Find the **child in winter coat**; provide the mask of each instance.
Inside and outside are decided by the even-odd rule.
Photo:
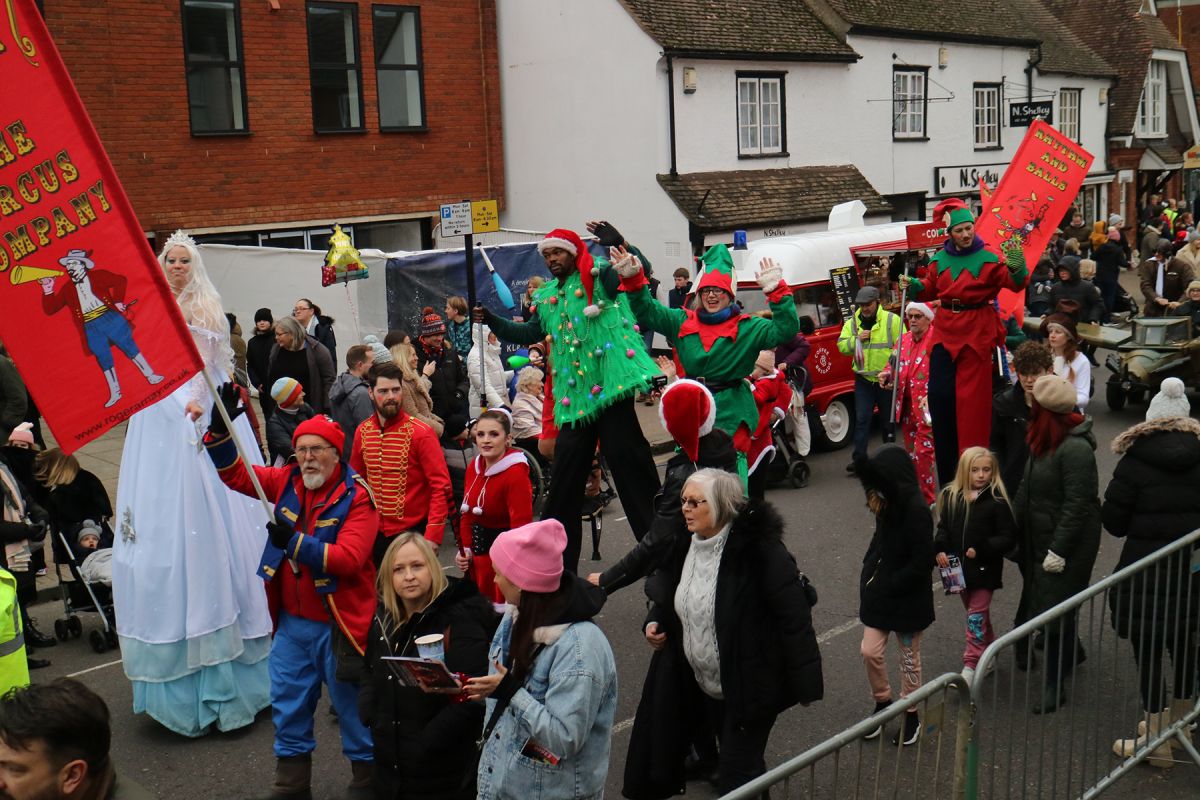
[[[465,491],[460,510],[459,540],[464,549],[456,558],[456,566],[472,576],[480,592],[503,611],[504,598],[496,584],[489,554],[491,545],[500,533],[532,522],[532,493],[528,462],[524,453],[512,447],[510,417],[504,409],[491,409],[483,413],[472,428],[472,436],[479,454],[467,466],[464,485]]]
[[[470,404],[473,408],[478,405],[480,397],[485,397],[488,408],[506,407],[510,405],[508,387],[511,373],[504,370],[499,342],[494,334],[481,323],[472,326],[474,344],[468,356],[463,356],[470,383]],[[480,347],[483,352],[483,371],[481,374]]]
[[[938,520],[934,543],[937,565],[943,569],[949,567],[949,555],[957,556],[963,572],[966,588],[959,594],[967,613],[965,650],[963,654],[964,675],[970,682],[983,651],[996,638],[990,619],[990,605],[993,592],[1002,587],[1003,558],[1015,545],[1015,523],[1010,502],[1000,475],[998,460],[992,452],[982,447],[970,447],[961,455],[954,480],[942,490],[938,498]]]
[[[875,714],[892,704],[892,691],[884,658],[889,637],[894,633],[900,649],[901,701],[922,686],[920,647],[922,632],[934,622],[934,607],[930,573],[934,557],[932,541],[933,521],[920,489],[914,465],[903,447],[893,444],[883,446],[874,456],[856,462],[856,472],[865,490],[868,507],[876,518],[875,530],[864,559],[860,582],[860,617],[864,625],[861,651],[875,703]],[[916,707],[908,709],[901,729],[893,739],[893,744],[908,746],[920,739],[920,722]],[[882,734],[882,725],[864,738],[872,739]]]

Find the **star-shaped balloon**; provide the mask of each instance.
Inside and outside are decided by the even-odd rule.
[[[336,223],[329,241],[329,246],[322,269],[322,286],[329,286],[333,283],[368,278],[368,268],[362,261],[358,250],[354,247],[350,238]]]

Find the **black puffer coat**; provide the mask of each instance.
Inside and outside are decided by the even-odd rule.
[[[487,651],[500,618],[470,580],[449,578],[449,585],[426,610],[384,637],[382,606],[377,611],[368,636],[364,673],[359,694],[359,711],[362,721],[370,727],[374,743],[376,798],[442,798],[467,800],[476,796],[474,782],[476,742],[483,725],[484,705],[477,702],[457,702],[447,695],[431,694],[400,685],[382,656],[418,656],[414,639],[438,632],[445,637],[445,662],[449,670],[475,676],[488,674]]]
[[[1103,526],[1111,534],[1126,539],[1114,571],[1140,560],[1200,527],[1200,506],[1194,494],[1200,483],[1200,420],[1179,417],[1159,419],[1135,425],[1113,440],[1113,451],[1122,456],[1106,489],[1102,509]],[[1195,625],[1200,624],[1200,576],[1192,575],[1189,582],[1189,569],[1194,548],[1186,548],[1130,581],[1121,582],[1109,595],[1114,625],[1119,635],[1136,640],[1153,634],[1155,642],[1163,642],[1165,636],[1183,632],[1181,620],[1190,619],[1193,627],[1189,640],[1196,641]]]
[[[994,394],[991,431],[989,447],[996,455],[1000,465],[1001,478],[1010,497],[1014,497],[1019,487],[1029,455],[1027,439],[1029,407],[1025,401],[1024,388],[1018,383]]]
[[[430,378],[429,392],[433,405],[433,413],[444,421],[443,441],[450,439],[462,431],[466,424],[469,386],[468,373],[458,352],[448,340],[444,340],[442,350],[432,355],[419,343],[415,347],[418,359],[418,372],[422,372],[426,364],[436,356],[436,367]]]
[[[962,566],[967,590],[1002,588],[1003,559],[1015,546],[1015,522],[1010,504],[991,491],[984,491],[973,502],[965,503],[957,510],[947,501],[938,521],[934,542],[935,551],[958,555]],[[965,554],[968,549],[975,549],[975,557],[969,559]]]
[[[1063,300],[1072,301],[1079,306],[1078,322],[1099,322],[1103,308],[1101,297],[1098,290],[1091,281],[1080,278],[1080,259],[1075,256],[1064,256],[1056,268],[1056,274],[1064,270],[1069,271],[1069,280],[1053,284],[1050,291],[1051,311],[1057,309]]]
[[[903,447],[892,444],[880,448],[874,456],[857,462],[857,474],[866,490],[874,490],[886,500],[886,506],[876,520],[875,531],[864,558],[860,581],[860,617],[865,626],[887,631],[913,633],[929,628],[935,617],[931,575],[934,561],[932,517],[922,495],[911,459]]]

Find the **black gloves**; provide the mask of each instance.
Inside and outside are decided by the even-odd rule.
[[[597,238],[599,243],[607,248],[621,246],[625,242],[624,238],[615,227],[606,221],[600,221],[595,226],[593,233]]]
[[[210,415],[210,423],[209,430],[212,435],[218,437],[225,435],[229,432],[217,406],[218,402],[224,405],[231,422],[241,414],[245,412],[245,408],[239,405],[240,399],[240,393],[237,386],[230,382],[226,382],[218,390],[218,396],[215,400]]]
[[[272,520],[267,522],[266,526],[271,543],[278,548],[286,551],[294,533],[294,529],[291,525]]]

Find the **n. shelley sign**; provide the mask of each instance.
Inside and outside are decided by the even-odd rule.
[[[979,180],[984,179],[988,186],[997,185],[1009,163],[951,166],[934,167],[934,195],[950,195],[979,192]]]

